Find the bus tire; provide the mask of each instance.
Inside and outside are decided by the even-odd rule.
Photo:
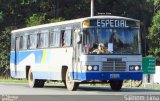
[[[65,88],[67,88],[66,84],[66,80],[61,81],[63,82]]]
[[[34,88],[39,87],[40,88],[44,86],[45,81],[43,80],[34,79],[33,76],[33,74],[30,68],[28,75],[28,83],[30,88]]]
[[[117,91],[118,91],[122,88],[123,82],[123,80],[110,80],[110,85],[112,90]]]
[[[40,88],[44,87],[45,81],[43,80],[38,80],[36,79],[38,83],[37,86],[39,88]]]
[[[73,91],[77,90],[78,86],[79,88],[79,83],[73,81],[73,79],[72,81],[70,76],[69,73],[69,69],[67,69],[66,74],[66,81],[65,79],[66,83],[66,86],[69,91]]]

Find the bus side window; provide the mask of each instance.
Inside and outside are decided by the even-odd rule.
[[[31,36],[30,34],[30,49],[35,49],[37,46],[37,35],[36,34],[32,34]]]
[[[61,32],[61,47],[64,47],[65,45],[65,31],[63,29]]]
[[[23,48],[23,36],[20,36],[19,49],[22,50]]]
[[[66,31],[65,29],[64,36],[64,40],[65,46],[71,46],[72,41],[71,43],[72,40],[71,33],[71,29],[67,29]]]
[[[43,36],[44,42],[44,46],[46,49],[49,45],[49,32],[47,30],[46,32],[44,32]]]
[[[27,49],[27,40],[28,36],[26,35],[24,35],[23,38],[23,49]]]
[[[15,37],[12,33],[11,38],[11,49],[12,51],[15,50]]]
[[[27,49],[27,37],[29,36],[23,35],[25,36],[20,36],[20,38],[19,42],[20,40],[19,45],[19,49],[22,50]]]
[[[50,47],[59,47],[60,43],[60,31],[56,30],[51,32],[50,33]]]
[[[37,35],[37,44],[38,42],[37,46],[38,44],[38,48],[47,48],[49,45],[49,32],[47,31],[43,31],[45,32],[39,33]]]
[[[19,43],[20,45],[19,40],[21,38],[18,37],[16,37],[16,51],[20,50],[19,49]]]
[[[41,48],[40,37],[41,39],[41,33],[38,33],[37,36],[37,48]]]
[[[54,32],[52,32],[54,31],[50,32],[49,37],[49,46],[52,47],[53,47],[53,42],[54,36]]]
[[[30,49],[30,35],[28,35],[27,42],[27,49]]]
[[[50,47],[54,47],[56,43],[56,38],[55,40],[56,36],[56,34],[53,30],[51,33],[50,31],[50,35],[49,39],[50,43],[49,41]]]
[[[60,31],[58,31],[60,30],[56,31],[55,36],[55,40],[56,44],[55,45],[56,47],[60,47],[61,37]]]

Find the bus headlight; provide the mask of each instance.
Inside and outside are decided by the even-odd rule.
[[[87,70],[91,71],[92,70],[92,66],[90,64],[87,69]]]
[[[139,66],[135,66],[135,70],[138,71],[140,70],[140,67]]]
[[[88,65],[87,68],[88,71],[99,71],[99,65]]]
[[[96,71],[98,70],[98,66],[94,65],[96,66],[93,66],[93,70]]]
[[[141,66],[139,65],[129,65],[129,71],[140,71],[141,70]]]

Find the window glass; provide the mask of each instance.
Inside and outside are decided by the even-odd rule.
[[[56,29],[50,33],[50,46],[53,47],[59,47],[60,45],[60,31],[57,29]]]
[[[84,53],[91,54],[140,54],[140,48],[139,50],[140,45],[138,40],[140,40],[138,36],[139,32],[139,29],[135,28],[127,28],[121,29],[123,28],[116,29],[100,28],[98,29],[90,28],[88,29],[84,29],[83,32],[83,47]]]
[[[16,49],[18,52],[19,49],[20,37],[16,37]]]
[[[37,47],[40,48],[41,48],[40,37],[41,39],[41,33],[38,33],[37,36]]]
[[[37,45],[37,35],[36,34],[32,34],[31,36],[30,34],[30,49],[35,49]]]
[[[27,40],[27,49],[30,49],[30,35],[28,35]]]
[[[19,39],[19,48],[20,50],[27,49],[27,47],[28,35],[24,34],[24,36],[20,36]]]
[[[23,36],[20,36],[20,38],[19,49],[22,50],[23,48]]]
[[[64,46],[71,46],[71,30],[65,30],[64,35]]]
[[[15,50],[15,36],[13,34],[11,37],[11,50]]]
[[[23,49],[27,49],[27,40],[28,36],[26,35],[24,35],[23,38]]]
[[[42,35],[44,35],[44,45],[43,43],[44,47],[48,47],[49,45],[49,32],[46,32]]]
[[[54,37],[54,32],[52,32],[54,31],[50,32],[50,46],[53,47],[54,43],[54,39],[53,41]]]
[[[61,32],[61,47],[64,47],[65,45],[65,31],[63,29]]]
[[[49,31],[45,30],[47,31],[40,31],[42,32],[37,34],[38,38],[38,47],[40,48],[44,48],[48,47],[49,43]]]
[[[55,34],[55,45],[53,46],[58,47],[60,46],[60,31],[56,31]]]

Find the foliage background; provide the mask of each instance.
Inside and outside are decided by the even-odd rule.
[[[154,56],[155,58],[156,56],[157,64],[158,65],[160,65],[160,0],[154,0],[154,15],[152,20],[151,27],[149,29],[148,39],[149,45],[148,43],[149,47],[149,51],[148,51],[150,55]]]
[[[0,72],[3,72],[9,65],[10,40],[10,32],[11,30],[36,25],[60,21],[73,19],[90,16],[90,0],[0,0],[0,54]],[[142,44],[143,57],[152,54],[150,55],[156,56],[158,60],[160,56],[160,22],[160,0],[95,0],[95,10],[94,12],[96,16],[99,13],[110,13],[113,15],[128,17],[140,20],[141,22]]]

